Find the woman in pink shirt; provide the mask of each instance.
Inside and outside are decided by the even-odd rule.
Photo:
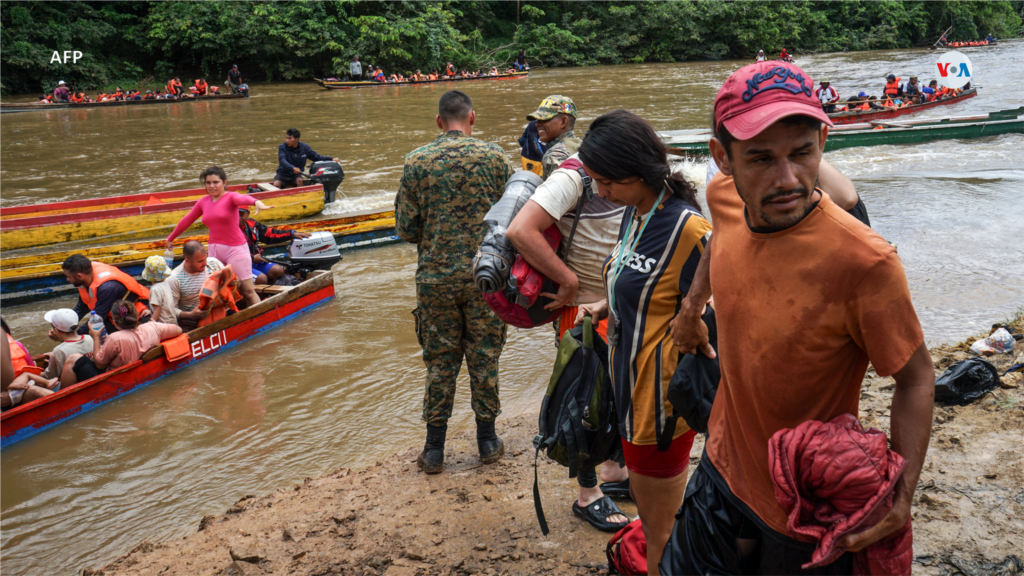
[[[221,167],[212,166],[201,172],[200,177],[208,195],[198,201],[191,211],[180,221],[167,240],[167,249],[172,250],[172,241],[185,231],[201,216],[203,224],[209,229],[209,239],[208,250],[210,255],[226,265],[231,265],[234,272],[240,282],[240,292],[250,306],[258,304],[260,300],[253,287],[252,260],[246,240],[240,229],[238,222],[238,207],[256,206],[253,217],[261,210],[273,208],[247,195],[225,191],[227,180],[225,171]]]

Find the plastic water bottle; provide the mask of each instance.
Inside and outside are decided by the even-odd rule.
[[[169,250],[164,250],[163,257],[169,269],[174,269],[173,261],[174,263],[174,255],[173,251]]]
[[[104,328],[104,321],[96,312],[92,311],[89,318],[88,323],[91,329],[98,332],[102,332]]]

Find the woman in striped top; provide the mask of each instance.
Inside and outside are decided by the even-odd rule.
[[[593,121],[579,151],[579,157],[596,184],[599,196],[626,207],[617,242],[603,267],[607,300],[593,305],[583,305],[576,321],[581,322],[586,313],[600,319],[612,312],[609,324],[610,362],[616,409],[631,486],[646,537],[649,574],[659,574],[657,565],[673,527],[675,513],[683,503],[690,452],[695,434],[680,420],[665,428],[673,411],[665,395],[680,355],[673,343],[669,326],[688,290],[712,226],[701,215],[694,185],[672,171],[667,160],[667,148],[647,121],[623,109],[604,114]],[[667,449],[659,450],[659,439]]]

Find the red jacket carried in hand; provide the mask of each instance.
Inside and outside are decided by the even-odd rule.
[[[837,545],[846,535],[864,531],[881,521],[891,509],[895,484],[906,465],[904,458],[888,449],[886,433],[873,428],[865,430],[852,414],[842,414],[828,423],[807,421],[793,429],[783,429],[774,434],[769,443],[769,458],[776,498],[788,515],[787,527],[799,541],[819,542],[810,562],[802,566],[806,569],[830,564],[846,551]],[[902,528],[856,554],[854,560],[854,575],[910,575],[913,557],[911,522],[909,518]]]

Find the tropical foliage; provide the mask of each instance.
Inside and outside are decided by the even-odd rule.
[[[412,1],[366,2],[333,0],[294,2],[120,1],[0,2],[0,88],[6,93],[52,90],[58,78],[84,90],[122,82],[164,81],[168,75],[208,77],[218,82],[232,62],[238,64],[249,81],[305,80],[313,76],[342,75],[353,55],[391,71],[441,68],[446,61],[472,68],[510,62],[522,48],[533,65],[560,66],[748,58],[760,48],[772,54],[784,46],[794,53],[899,48],[930,44],[947,28],[951,39],[976,39],[991,32],[1000,37],[1020,36],[1024,1],[948,0],[940,3],[909,0],[757,2],[711,1],[638,2]],[[53,51],[80,50],[84,56],[76,63],[52,62]]]

